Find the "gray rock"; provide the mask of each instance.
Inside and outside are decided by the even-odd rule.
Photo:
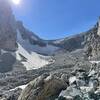
[[[0,72],[2,73],[10,71],[13,69],[13,66],[16,61],[16,58],[10,53],[5,53],[2,55],[0,55],[0,61],[1,59],[0,64]]]
[[[62,96],[66,98],[67,99],[70,97],[74,97],[78,95],[81,96],[82,95],[80,90],[76,88],[77,87],[73,85],[71,86],[70,86],[65,90],[61,92],[59,96]]]
[[[61,91],[62,90],[66,88],[67,86],[67,85],[64,81],[57,77],[51,75],[51,76],[46,77],[48,78],[41,78],[41,76],[30,82],[27,87],[26,87],[24,91],[23,90],[21,94],[18,99],[19,100],[53,100],[58,96]]]
[[[10,6],[10,2],[7,0],[0,0],[0,49],[8,50],[12,50],[10,51],[16,50],[16,22],[13,14],[12,13],[11,7]]]

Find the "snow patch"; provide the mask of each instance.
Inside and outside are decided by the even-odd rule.
[[[13,89],[11,89],[8,91],[13,91],[19,89],[24,90],[26,88],[27,84],[26,85],[22,85],[17,87]]]
[[[93,64],[96,63],[96,64],[100,63],[100,61],[88,61]]]
[[[1,55],[7,53],[8,53],[8,51],[1,49]]]
[[[90,71],[90,72],[88,76],[91,76],[95,74],[96,73],[95,70],[94,70]]]
[[[45,47],[41,47],[37,45],[34,45],[30,44],[30,43],[28,39],[26,40],[22,39],[21,32],[20,34],[19,30],[17,30],[17,36],[18,50],[16,52],[16,58],[20,61],[22,61],[22,63],[25,67],[27,70],[37,69],[42,67],[46,65],[54,62],[51,58],[50,56],[44,56],[40,54],[36,53],[37,52],[44,53],[45,54],[49,54],[53,52],[59,48],[49,45],[48,45]],[[25,59],[25,61],[22,60],[22,57],[26,58]],[[32,38],[34,38],[33,36]]]
[[[26,50],[18,43],[18,49],[16,53],[16,56],[18,60],[21,60],[20,54],[26,58],[28,60],[26,62],[22,62],[24,66],[25,66],[27,70],[37,69],[46,65],[50,63],[49,62],[47,59],[49,57],[42,56],[34,52],[29,53],[27,50]]]
[[[81,91],[81,92],[86,93],[90,92],[93,88],[93,87],[82,86],[80,87]]]
[[[71,84],[76,81],[77,77],[76,79],[76,76],[72,76],[74,77],[70,77],[69,80],[70,84]]]
[[[59,39],[54,41],[55,44],[58,44],[64,41],[65,39],[64,37],[63,39]]]

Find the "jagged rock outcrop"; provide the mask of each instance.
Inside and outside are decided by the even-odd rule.
[[[75,71],[75,72],[74,76],[69,77],[69,83],[70,83],[66,90],[62,91],[59,96],[58,99],[55,100],[86,100],[84,99],[89,100],[100,100],[100,79],[99,81],[100,77],[100,72],[98,71],[99,69],[97,65],[95,65],[95,62],[92,66],[92,67],[89,72],[85,72],[87,71],[80,69],[82,70]]]
[[[100,18],[99,16],[98,25],[98,31],[97,33],[100,37]]]
[[[100,28],[100,22],[97,22],[97,25],[93,26],[95,27],[93,28],[92,29],[88,31],[88,33],[85,37],[86,41],[85,39],[85,46],[87,49],[86,50],[86,54],[90,61],[91,60],[99,60],[100,58],[100,34],[99,36]]]
[[[16,50],[16,24],[15,19],[10,6],[10,2],[7,0],[0,0],[0,49],[8,50],[12,50],[10,51],[15,50]]]
[[[83,41],[84,43],[84,39],[85,33],[81,33],[83,34],[72,35],[74,36],[67,37],[63,39],[53,40],[54,41],[49,41],[49,43],[55,46],[57,46],[70,52],[75,50],[78,49],[85,47],[84,46]]]

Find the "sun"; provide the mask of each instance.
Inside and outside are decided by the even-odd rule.
[[[21,4],[20,3],[20,0],[12,0],[13,3],[17,5]]]

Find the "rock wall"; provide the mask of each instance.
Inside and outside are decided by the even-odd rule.
[[[86,50],[86,54],[90,61],[91,60],[100,60],[100,37],[99,33],[100,35],[99,31],[100,33],[99,27],[100,29],[99,24],[99,22],[97,22],[97,26],[96,24],[92,29],[88,31],[88,33],[85,38],[86,39],[85,42],[86,46],[85,44]]]
[[[98,31],[97,33],[100,37],[100,18],[99,16],[98,27]]]
[[[7,0],[0,0],[0,49],[9,50],[16,50],[16,24],[15,19],[10,6],[10,2]]]

